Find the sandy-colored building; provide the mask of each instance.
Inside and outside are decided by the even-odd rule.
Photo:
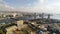
[[[18,22],[17,20],[17,24],[18,30],[22,30],[21,29],[23,26],[24,21],[23,20],[19,20]]]
[[[35,31],[31,31],[31,34],[36,34],[36,32]]]
[[[15,33],[13,31],[17,30],[17,26],[13,25],[15,26],[12,26],[5,28],[7,32],[6,33],[6,34],[10,34]]]
[[[39,28],[47,31],[47,29],[45,25],[43,24],[39,26]]]

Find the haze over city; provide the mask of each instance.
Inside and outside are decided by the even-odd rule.
[[[40,12],[49,13],[54,13],[59,14],[60,12],[60,0],[0,0],[0,11],[17,11],[30,12],[39,12],[42,13]]]
[[[60,34],[60,0],[0,0],[0,34]]]

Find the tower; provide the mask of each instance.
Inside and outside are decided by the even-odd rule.
[[[37,16],[35,12],[34,14],[34,19],[36,19],[36,15]]]
[[[51,22],[50,15],[51,14],[48,14],[48,19],[47,17],[49,24]]]
[[[41,16],[44,21],[44,13],[42,13],[42,16]]]
[[[50,14],[48,14],[48,19],[50,19]]]

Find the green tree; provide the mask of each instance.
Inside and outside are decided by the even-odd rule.
[[[6,34],[1,30],[0,30],[0,34]]]

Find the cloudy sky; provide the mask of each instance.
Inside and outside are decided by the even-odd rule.
[[[49,13],[60,13],[60,0],[0,0],[0,11],[24,11],[28,12],[26,11],[31,12],[39,12],[42,13],[40,12]]]

